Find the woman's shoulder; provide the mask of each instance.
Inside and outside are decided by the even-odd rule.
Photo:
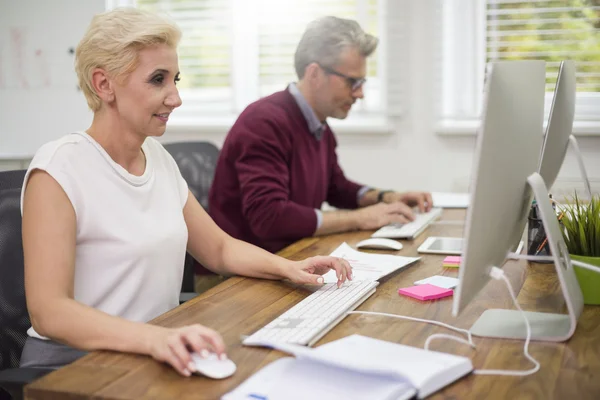
[[[77,133],[72,133],[61,137],[61,138],[46,143],[39,148],[36,152],[31,163],[33,165],[39,168],[60,160],[68,159],[78,154],[78,150],[85,141],[84,137]]]

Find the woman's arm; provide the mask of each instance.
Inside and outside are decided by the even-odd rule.
[[[217,273],[224,275],[241,275],[258,278],[271,279],[289,279],[297,283],[310,283],[315,284],[324,282],[321,276],[330,269],[334,269],[338,278],[338,286],[342,284],[347,278],[351,279],[351,267],[345,260],[332,257],[313,257],[300,261],[291,261],[275,255],[248,243],[232,238],[219,228],[203,209],[191,192],[188,192],[188,199],[184,208],[184,216],[188,230],[188,251],[206,267]]]
[[[181,373],[188,376],[194,369],[187,346],[198,352],[211,347],[217,353],[224,353],[224,344],[219,334],[208,328],[198,325],[177,329],[170,329],[127,320],[104,313],[74,300],[74,285],[76,226],[75,212],[66,194],[58,183],[47,172],[36,170],[31,173],[25,192],[23,208],[23,242],[25,262],[25,281],[27,305],[33,327],[39,334],[83,350],[104,349],[152,355],[156,360],[168,362]]]

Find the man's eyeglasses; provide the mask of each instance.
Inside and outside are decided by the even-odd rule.
[[[335,70],[331,68],[320,65],[320,66],[325,72],[329,74],[338,76],[346,80],[346,82],[353,92],[357,90],[363,86],[366,81],[366,78],[357,78],[348,76]]]

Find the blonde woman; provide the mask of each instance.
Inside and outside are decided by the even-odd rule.
[[[95,16],[76,50],[76,70],[83,93],[94,115],[92,125],[85,131],[69,134],[40,148],[31,163],[24,182],[22,200],[26,295],[32,325],[21,359],[22,366],[55,368],[70,362],[91,350],[104,349],[150,355],[157,360],[169,363],[183,376],[195,371],[190,356],[191,351],[206,355],[209,350],[226,358],[225,344],[218,333],[200,324],[170,329],[145,323],[178,305],[186,249],[205,266],[222,275],[240,275],[268,279],[287,279],[299,283],[322,283],[321,274],[335,268],[340,284],[352,275],[346,261],[328,257],[316,257],[295,263],[228,236],[211,220],[188,189],[173,159],[154,138],[163,134],[171,112],[182,104],[176,85],[179,75],[176,47],[180,37],[180,30],[165,18],[132,8],[114,10]]]

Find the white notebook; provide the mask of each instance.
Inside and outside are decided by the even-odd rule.
[[[424,398],[455,381],[473,370],[471,361],[467,358],[393,343],[359,335],[352,335],[336,341],[314,348],[288,344],[265,344],[265,346],[295,355],[295,358],[284,358],[276,360],[256,373],[231,392],[223,396],[223,400],[260,399],[276,400],[283,399],[290,400],[314,398],[353,400],[358,399],[387,400],[409,399],[416,394],[420,398]]]

